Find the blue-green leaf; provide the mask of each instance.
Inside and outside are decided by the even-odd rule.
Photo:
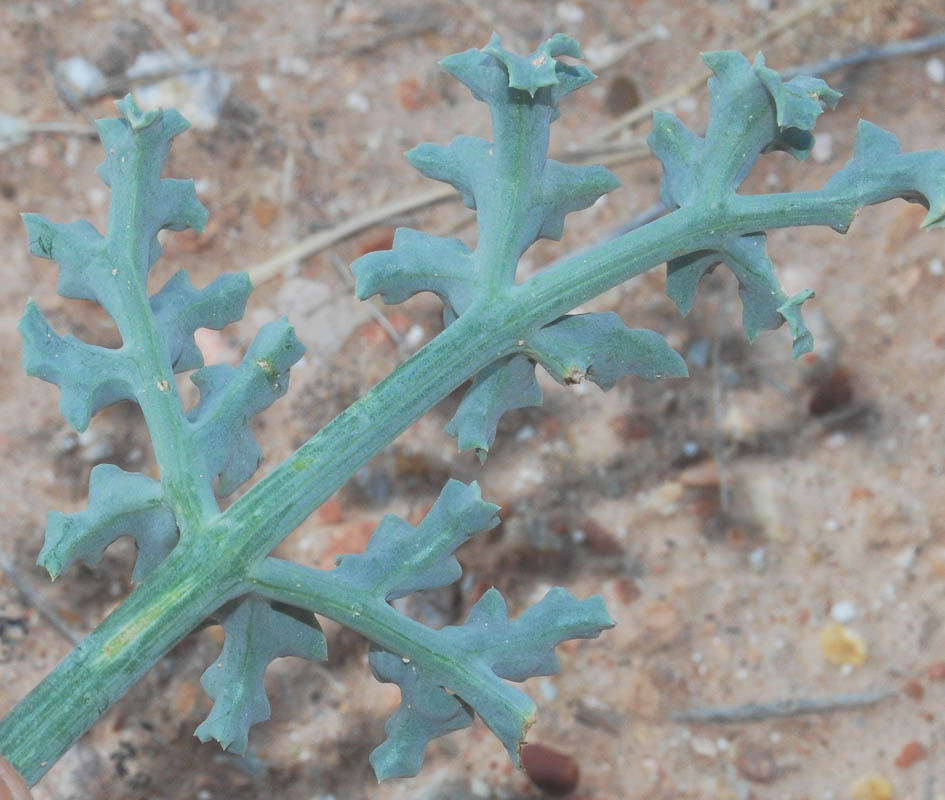
[[[874,204],[897,198],[920,203],[929,210],[921,225],[925,229],[945,226],[945,150],[925,151],[903,154],[897,136],[861,119],[858,129],[853,157],[840,171],[833,175],[821,191],[826,194],[835,196],[848,210],[850,221],[858,206]],[[839,229],[845,230],[849,221]]]
[[[599,596],[579,601],[560,587],[550,590],[543,599],[515,620],[509,620],[505,602],[498,590],[489,589],[472,609],[464,625],[443,627],[437,634],[441,655],[435,659],[406,661],[383,651],[372,653],[372,666],[380,679],[401,686],[402,703],[386,728],[390,738],[371,755],[378,778],[414,775],[420,766],[426,746],[432,738],[468,725],[470,711],[477,713],[504,745],[516,765],[525,733],[534,720],[534,704],[522,693],[509,687],[504,680],[522,681],[530,677],[557,673],[561,669],[553,648],[564,641],[577,638],[593,638],[614,625]],[[476,676],[472,680],[456,681],[452,670]],[[513,706],[506,700],[510,692],[516,695],[519,702]]]
[[[84,431],[93,415],[102,408],[123,400],[134,399],[138,382],[137,371],[133,362],[122,349],[117,350],[86,344],[70,334],[61,337],[52,328],[36,304],[31,299],[18,326],[23,342],[23,363],[26,373],[55,384],[61,388],[60,410],[63,416],[77,431]]]
[[[355,292],[362,300],[374,294],[380,294],[385,303],[400,303],[417,292],[433,291],[456,316],[462,314],[481,290],[476,269],[470,258],[470,250],[459,240],[432,236],[409,229],[400,228],[396,231],[392,250],[370,252],[352,264],[352,269],[357,280]]]
[[[477,482],[467,485],[452,479],[445,486],[436,502],[417,527],[393,515],[386,515],[374,533],[364,553],[342,555],[337,558],[336,577],[347,584],[361,588],[366,595],[389,601],[417,591],[449,585],[461,577],[461,567],[452,552],[476,532],[493,528],[498,524],[498,506],[483,501]]]
[[[627,328],[619,316],[612,312],[567,315],[542,328],[528,340],[524,348],[526,353],[540,363],[561,384],[573,384],[587,378],[607,391],[622,377],[632,374],[651,379],[688,376],[688,370],[682,357],[672,349],[661,335],[649,330]]]
[[[378,648],[372,648],[369,659],[373,674],[378,681],[397,684],[401,690],[402,702],[394,714],[385,725],[386,740],[371,753],[370,760],[378,781],[400,777],[412,777],[420,771],[428,742],[437,737],[470,726],[473,720],[472,712],[461,699],[445,690],[429,677],[414,663]]]
[[[805,158],[812,148],[814,139],[810,132],[824,104],[834,108],[841,95],[819,79],[797,77],[785,83],[776,72],[767,67],[760,54],[753,65],[740,53],[733,51],[704,53],[703,58],[715,75],[708,82],[711,104],[710,120],[704,138],[692,133],[672,114],[657,112],[654,116],[654,128],[647,141],[663,165],[664,173],[660,197],[670,208],[683,207],[698,203],[717,203],[741,184],[761,153],[774,149],[786,150],[799,159]]]
[[[558,100],[595,77],[586,67],[564,63],[557,56],[581,57],[576,41],[558,33],[525,58],[506,51],[495,34],[486,47],[446,57],[441,65],[470,88],[476,97],[489,105],[493,121],[493,141],[458,135],[447,145],[423,143],[406,154],[410,161],[423,175],[454,185],[468,207],[477,211],[479,234],[475,250],[471,252],[460,242],[398,229],[391,252],[365,254],[351,266],[357,279],[356,294],[363,299],[378,292],[386,302],[400,302],[420,291],[433,291],[443,300],[445,324],[450,324],[476,303],[491,303],[515,286],[519,258],[539,238],[560,239],[566,214],[586,208],[620,184],[605,167],[563,164],[546,158],[550,125],[558,115]],[[501,362],[478,374],[447,431],[459,437],[461,449],[475,448],[483,459],[494,439],[497,420],[506,410],[540,403],[540,394],[530,366],[525,359],[500,356]]]
[[[143,475],[126,472],[111,464],[99,464],[91,471],[88,509],[70,515],[52,511],[48,516],[45,543],[38,557],[38,563],[46,568],[53,580],[75,561],[80,560],[91,566],[99,561],[105,549],[120,536],[129,534],[137,541],[138,555],[133,574],[134,581],[141,581],[174,547],[178,539],[178,532],[174,516],[165,502],[162,488],[159,483]]]
[[[163,338],[167,357],[176,372],[180,372],[203,367],[203,357],[196,345],[193,335],[197,328],[202,327],[219,330],[242,317],[252,286],[247,273],[225,274],[220,276],[204,289],[198,291],[194,288],[186,271],[182,270],[174,275],[157,294],[151,297],[150,302],[159,333]]]
[[[666,291],[685,315],[694,303],[700,281],[720,263],[725,263],[737,277],[743,308],[743,322],[747,336],[751,342],[764,330],[775,329],[788,320],[794,343],[792,354],[797,357],[813,349],[813,338],[803,322],[799,306],[814,294],[809,289],[789,299],[780,286],[766,252],[766,234],[759,233],[721,238],[718,249],[697,252],[670,261],[668,265]]]
[[[542,393],[535,377],[534,364],[524,355],[516,354],[497,361],[477,374],[454,415],[445,428],[446,433],[457,438],[460,451],[475,449],[480,460],[484,462],[486,456],[495,439],[497,424],[502,415],[508,411],[518,408],[541,405]]]
[[[201,682],[206,692],[215,701],[210,714],[194,732],[201,741],[217,740],[224,749],[241,754],[246,750],[249,727],[270,717],[270,707],[263,684],[263,675],[268,664],[276,658],[293,655],[313,660],[326,658],[328,646],[314,614],[250,594],[235,601],[216,614],[225,632],[224,646],[218,659],[202,675]]]
[[[238,367],[222,364],[203,367],[191,376],[201,393],[201,400],[188,414],[210,480],[219,475],[217,493],[225,497],[253,475],[262,459],[262,453],[249,427],[249,420],[284,394],[288,388],[289,368],[304,354],[304,349],[285,317],[262,327]]]

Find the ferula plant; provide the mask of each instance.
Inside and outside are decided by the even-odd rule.
[[[227,507],[217,503],[251,478],[263,458],[250,419],[282,395],[303,348],[286,318],[262,327],[239,366],[204,366],[193,336],[198,327],[219,329],[240,318],[252,287],[246,274],[223,275],[201,290],[181,271],[153,296],[147,296],[148,271],[160,256],[159,230],[201,229],[207,217],[191,182],[160,177],[172,140],[188,126],[175,110],[142,112],[129,96],[117,104],[122,116],[97,123],[106,157],[98,173],[112,191],[106,234],[86,222],[54,223],[33,213],[24,216],[32,254],[58,262],[60,295],[96,301],[112,316],[122,336],[121,348],[102,348],[56,332],[31,301],[20,324],[26,372],[60,386],[62,416],[80,432],[99,409],[122,400],[139,403],[152,440],[159,478],[100,464],[91,473],[88,506],[77,514],[50,513],[39,561],[54,579],[76,560],[94,563],[118,536],[136,539],[135,590],[0,723],[0,751],[31,785],[134,683],[180,640],[209,619],[222,624],[226,641],[201,681],[214,706],[195,734],[242,753],[252,725],[270,716],[262,678],[269,661],[287,655],[324,659],[327,644],[316,617],[331,618],[368,638],[374,677],[398,686],[403,697],[370,761],[379,780],[416,774],[432,738],[469,726],[478,714],[515,761],[537,710],[531,698],[509,683],[558,671],[555,647],[567,639],[595,637],[613,624],[599,597],[579,600],[560,587],[513,620],[499,591],[486,590],[462,624],[433,629],[399,612],[392,600],[457,581],[462,571],[454,553],[470,536],[496,526],[499,508],[483,499],[477,485],[450,480],[418,526],[388,514],[380,523],[364,552],[340,556],[334,569],[322,570],[272,557],[272,549],[387,444],[452,391],[470,382],[447,432],[485,461],[502,413],[541,402],[536,365],[565,385],[587,379],[607,390],[628,373],[650,379],[688,374],[684,361],[657,332],[628,328],[615,313],[568,313],[614,286],[666,262],[668,293],[684,314],[693,306],[701,278],[723,263],[738,278],[747,338],[788,323],[796,356],[814,346],[800,310],[812,291],[786,296],[766,252],[767,229],[822,224],[844,233],[860,207],[900,197],[927,207],[924,228],[945,225],[945,152],[902,153],[895,135],[861,121],[852,158],[818,191],[744,195],[738,189],[761,154],[782,149],[802,160],[812,151],[814,121],[840,98],[823,80],[799,76],[786,82],[758,56],[753,63],[737,52],[709,52],[711,113],[703,136],[669,113],[656,112],[649,145],[663,165],[660,197],[670,214],[517,282],[517,262],[537,238],[559,238],[566,214],[588,207],[618,183],[603,167],[566,165],[546,158],[550,131],[563,97],[594,79],[589,69],[559,57],[581,58],[577,42],[559,33],[525,57],[508,52],[495,35],[485,47],[447,57],[441,65],[490,107],[494,140],[458,136],[447,145],[423,144],[406,155],[425,176],[452,184],[478,216],[477,246],[401,228],[390,251],[368,253],[353,264],[357,295],[398,303],[418,292],[431,291],[443,299],[445,330]],[[188,411],[182,406],[174,374],[190,370],[201,400]]]

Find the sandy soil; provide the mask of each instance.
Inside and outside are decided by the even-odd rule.
[[[441,432],[459,400],[451,397],[382,453],[280,548],[279,554],[317,565],[362,544],[387,511],[414,518],[431,502],[446,476],[476,480],[505,509],[503,527],[464,548],[465,582],[410,607],[435,626],[460,619],[486,585],[502,588],[515,614],[557,584],[580,596],[602,593],[618,626],[598,640],[562,647],[562,674],[526,684],[541,712],[529,738],[573,757],[582,775],[573,796],[585,800],[944,798],[945,580],[945,391],[945,234],[918,232],[922,209],[899,201],[862,212],[847,237],[820,228],[775,233],[769,247],[788,294],[811,285],[818,293],[807,314],[818,341],[817,356],[794,362],[783,331],[747,346],[732,281],[722,274],[705,283],[695,310],[684,320],[665,296],[660,269],[602,297],[593,307],[619,311],[630,325],[660,330],[688,358],[691,380],[624,382],[611,392],[545,385],[545,406],[509,414],[485,468]],[[232,83],[216,127],[191,130],[176,143],[167,172],[195,178],[212,218],[206,234],[169,236],[154,285],[184,266],[200,286],[223,271],[248,269],[304,236],[381,203],[430,188],[401,155],[418,142],[489,132],[486,109],[436,66],[440,57],[486,42],[493,28],[521,52],[558,29],[578,37],[601,80],[566,101],[551,146],[580,145],[638,99],[652,98],[695,73],[700,50],[739,48],[792,2],[527,2],[237,2],[233,0],[7,2],[0,7],[0,111],[38,123],[114,115],[110,96],[69,107],[51,67],[70,56],[120,71],[141,51],[170,48],[206,59]],[[524,798],[542,795],[481,725],[434,742],[420,777],[377,786],[367,762],[399,693],[373,682],[361,639],[328,625],[330,660],[324,665],[282,659],[266,673],[273,719],[253,729],[248,757],[236,758],[191,737],[210,707],[198,679],[220,648],[218,628],[191,635],[111,710],[33,790],[39,800],[280,797],[291,800]],[[18,212],[35,210],[61,222],[84,216],[104,229],[107,195],[94,173],[101,149],[88,135],[38,134],[0,153],[0,234],[5,245],[0,302],[0,450],[7,466],[0,492],[3,549],[30,584],[81,636],[129,592],[133,547],[119,542],[95,568],[75,567],[53,585],[36,565],[46,511],[83,508],[90,467],[104,460],[147,472],[153,468],[147,434],[136,408],[112,407],[78,438],[58,415],[58,390],[22,375],[16,324],[28,295],[36,298],[57,327],[100,343],[114,342],[115,330],[97,307],[55,296],[55,266],[28,256]],[[427,296],[382,311],[403,340],[399,348],[351,294],[344,266],[366,250],[388,246],[393,224],[474,238],[471,211],[450,203],[387,222],[306,260],[256,291],[245,321],[201,343],[214,358],[234,358],[261,323],[287,311],[309,352],[286,397],[257,422],[272,466],[439,330],[439,307]],[[907,150],[945,146],[945,90],[927,54],[847,69],[826,76],[845,99],[818,123],[822,143],[808,164],[773,155],[760,161],[746,190],[777,191],[818,186],[849,158],[859,117],[896,132]],[[764,45],[769,65],[786,67],[943,30],[945,10],[940,0],[836,2]],[[0,714],[16,703],[71,647],[6,576],[0,575]],[[526,271],[601,238],[655,202],[660,168],[651,158],[616,168],[623,186],[591,210],[571,217],[562,243],[543,242],[526,255]],[[857,709],[722,724],[677,722],[680,710],[837,696],[888,691],[889,697]],[[697,130],[706,120],[707,96],[701,89],[677,102],[673,110]],[[643,35],[637,45],[607,65],[616,47]]]

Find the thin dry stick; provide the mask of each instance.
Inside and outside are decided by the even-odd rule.
[[[62,618],[49,602],[31,586],[25,577],[8,557],[4,551],[0,550],[0,569],[7,574],[26,601],[30,604],[66,639],[76,646],[82,641],[82,637],[77,634]]]
[[[445,184],[427,191],[392,201],[349,218],[325,230],[312,234],[263,263],[249,269],[248,274],[253,285],[257,286],[275,277],[292,265],[351,236],[391,218],[445,201],[459,200],[459,196],[451,185]],[[615,166],[649,156],[649,151],[644,141],[636,141],[627,144],[601,158],[596,159],[596,163],[606,166]],[[564,157],[570,161],[575,160],[579,155],[571,153]]]
[[[654,99],[631,110],[609,125],[602,128],[590,138],[589,143],[596,144],[610,139],[626,128],[634,125],[648,118],[652,111],[670,104],[702,86],[712,73],[706,68],[693,75],[689,80],[677,85]],[[816,0],[809,5],[787,14],[759,34],[746,41],[739,49],[743,50],[751,50],[783,32],[807,17],[837,2],[839,0]]]
[[[945,47],[945,34],[940,34],[877,46],[866,47],[852,54],[779,71],[782,78],[787,79],[799,75],[816,77],[850,67],[872,62],[912,55],[919,55]]]
[[[447,183],[426,192],[392,201],[349,218],[328,229],[312,234],[263,263],[247,271],[253,285],[257,286],[276,276],[289,266],[361,231],[392,217],[450,199],[455,193],[455,189]]]
[[[677,711],[670,714],[671,719],[677,722],[702,724],[707,723],[733,723],[759,721],[764,719],[856,709],[871,706],[898,693],[892,690],[875,690],[865,692],[844,694],[820,698],[793,698],[766,703],[753,703],[737,706],[712,708],[698,707]]]
[[[360,313],[366,314],[376,321],[388,335],[403,358],[407,357],[410,353],[405,341],[380,309],[370,300],[366,302],[356,302],[353,292],[354,284],[350,271],[337,253],[331,252],[331,261],[337,273],[347,288],[346,296],[353,301]]]

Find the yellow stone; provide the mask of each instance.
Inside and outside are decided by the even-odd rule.
[[[868,775],[857,780],[850,786],[850,793],[853,800],[895,800],[894,790],[889,780],[879,775]]]
[[[840,624],[830,623],[823,628],[820,635],[820,643],[824,657],[831,663],[838,666],[850,665],[858,667],[865,663],[868,654],[866,642],[859,632]]]

